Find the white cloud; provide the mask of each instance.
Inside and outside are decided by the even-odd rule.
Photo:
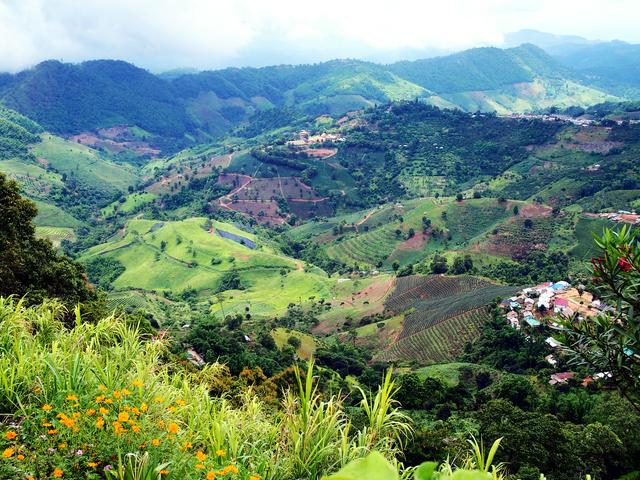
[[[77,61],[93,58],[121,58],[152,69],[162,69],[185,66],[216,68],[226,65],[259,64],[324,60],[339,57],[375,57],[388,52],[418,51],[424,49],[455,50],[479,45],[500,44],[505,32],[528,28],[607,39],[617,38],[640,43],[640,31],[635,23],[640,14],[640,3],[635,0],[344,0],[323,0],[312,2],[291,0],[0,0],[0,70],[15,71],[49,58]]]

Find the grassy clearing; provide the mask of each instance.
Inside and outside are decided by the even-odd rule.
[[[72,178],[85,185],[103,191],[113,191],[117,190],[124,191],[129,185],[133,185],[136,181],[137,177],[132,167],[119,165],[102,157],[99,152],[83,145],[71,142],[49,134],[42,134],[42,141],[33,146],[32,151],[35,156],[44,160],[62,174],[66,174],[68,178]]]
[[[76,228],[83,225],[82,222],[60,208],[54,205],[39,201],[35,201],[38,210],[38,214],[35,219],[35,224],[38,226],[65,227],[72,228]]]
[[[281,328],[277,328],[272,330],[271,334],[278,348],[281,349],[286,346],[289,337],[294,337],[299,339],[301,343],[300,347],[296,351],[299,357],[308,360],[315,352],[317,344],[313,336],[302,332]]]
[[[147,192],[138,192],[127,195],[123,202],[117,201],[103,208],[100,213],[102,217],[108,217],[113,215],[116,213],[133,213],[145,205],[152,203],[157,198],[154,194]]]

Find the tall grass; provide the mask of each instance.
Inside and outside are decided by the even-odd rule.
[[[131,471],[144,478],[154,478],[163,470],[162,478],[203,478],[206,472],[236,471],[239,479],[314,479],[331,472],[373,450],[379,450],[389,459],[395,461],[405,438],[411,431],[407,417],[398,411],[392,398],[396,390],[389,371],[376,394],[370,397],[363,394],[362,407],[368,418],[367,427],[354,432],[338,395],[326,396],[319,390],[312,360],[304,373],[296,370],[297,388],[285,392],[281,408],[276,409],[264,404],[248,388],[236,399],[212,397],[209,392],[223,370],[221,365],[208,365],[194,374],[171,362],[166,343],[155,340],[141,341],[138,330],[115,317],[108,317],[95,324],[82,323],[79,312],[76,325],[68,331],[62,324],[63,306],[53,300],[31,308],[16,298],[0,298],[0,432],[0,449],[9,448],[16,453],[0,463],[0,478],[26,477],[37,470],[40,476],[51,476],[55,467],[74,478],[98,478],[78,473],[87,465],[86,461],[57,451],[50,453],[39,442],[43,422],[60,422],[52,414],[78,415],[73,428],[59,428],[65,443],[78,449],[92,448],[92,468],[113,467],[114,474]],[[111,403],[104,427],[95,428],[96,403],[104,394]],[[125,433],[114,432],[118,413],[137,411],[142,404],[146,413],[137,413],[136,421],[124,421]],[[16,432],[16,438],[5,440],[7,431]],[[25,460],[14,461],[19,453]]]

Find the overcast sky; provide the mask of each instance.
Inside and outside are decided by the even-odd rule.
[[[487,45],[501,45],[506,33],[528,28],[559,34],[570,34],[605,40],[618,39],[640,44],[640,0],[250,0],[0,0],[0,71],[18,71],[46,59],[57,59],[70,62],[99,58],[123,59],[154,71],[185,67],[204,69],[249,65],[256,66],[283,63],[307,63],[346,57],[390,61]]]

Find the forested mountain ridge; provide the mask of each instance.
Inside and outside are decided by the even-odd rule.
[[[138,126],[157,136],[171,137],[182,142],[193,141],[193,137],[220,136],[256,113],[275,107],[292,107],[309,114],[336,114],[385,102],[419,98],[429,103],[471,111],[521,112],[554,106],[587,105],[615,99],[604,90],[591,87],[588,82],[532,44],[510,49],[480,48],[438,58],[383,65],[355,60],[338,60],[310,65],[286,65],[258,68],[233,68],[174,76],[164,79],[125,62],[108,60],[90,61],[75,65],[49,60],[17,74],[0,76],[0,102],[34,119],[50,131],[61,134],[71,134],[119,125]]]

